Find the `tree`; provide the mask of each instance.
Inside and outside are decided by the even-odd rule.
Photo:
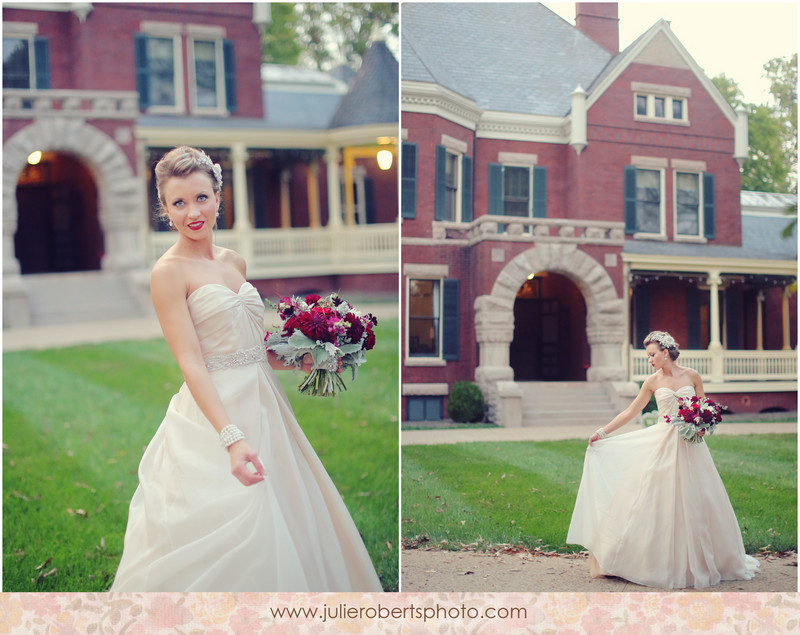
[[[280,23],[271,25],[265,34],[264,43],[264,60],[279,63],[289,63],[322,70],[328,70],[343,63],[357,71],[362,56],[367,47],[374,28],[389,28],[394,35],[398,35],[398,5],[394,3],[344,3],[320,2],[291,4],[281,3],[272,3],[273,23],[278,22],[275,16],[279,15]],[[284,50],[300,50],[293,61],[277,61],[294,59],[289,55],[284,56]],[[266,33],[271,33],[274,26],[276,31],[269,38]],[[288,45],[290,32],[293,46]]]
[[[722,73],[711,80],[734,110],[743,105],[748,113],[749,140],[750,154],[742,169],[742,189],[766,192],[796,192],[797,184],[796,174],[797,162],[797,54],[790,58],[776,58],[763,65],[767,76],[772,82],[771,93],[775,99],[775,105],[745,103],[740,89],[735,81]]]

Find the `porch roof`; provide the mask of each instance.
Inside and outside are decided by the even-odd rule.
[[[782,232],[790,221],[790,217],[772,216],[762,216],[742,214],[742,246],[722,245],[700,245],[693,243],[666,242],[647,240],[625,240],[623,253],[684,257],[688,259],[698,257],[701,249],[703,258],[779,260],[797,260],[797,241],[796,232],[787,238],[782,238]]]

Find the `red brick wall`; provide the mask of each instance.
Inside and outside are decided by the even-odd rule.
[[[95,3],[84,24],[71,12],[32,11],[21,9],[3,9],[3,21],[37,22],[40,36],[48,37],[50,42],[51,88],[58,89],[136,90],[133,35],[138,32],[142,21],[157,21],[186,24],[225,26],[227,38],[235,42],[237,96],[238,104],[234,117],[263,117],[260,70],[261,45],[257,27],[252,21],[252,3]],[[184,89],[188,104],[188,83],[186,39],[183,39]]]
[[[798,396],[796,391],[789,392],[778,392],[716,393],[707,393],[708,397],[728,407],[731,414],[757,413],[767,409],[779,409],[791,412],[797,412]],[[725,419],[723,415],[723,425],[725,425]]]

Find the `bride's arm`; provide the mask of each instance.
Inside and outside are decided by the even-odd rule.
[[[590,447],[593,442],[603,438],[599,433],[601,429],[605,434],[609,434],[624,425],[646,406],[652,396],[653,392],[648,378],[642,386],[637,396],[630,405],[607,424],[600,429],[591,436],[589,442]]]
[[[231,422],[207,369],[186,300],[186,283],[179,270],[160,262],[154,267],[151,277],[151,297],[165,338],[180,368],[188,388],[203,413],[218,433]],[[245,440],[240,440],[228,447],[233,475],[246,485],[251,485],[263,480],[264,470],[257,455]],[[252,462],[256,469],[255,475],[247,467],[247,462]]]

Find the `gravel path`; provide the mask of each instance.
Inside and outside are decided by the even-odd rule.
[[[401,592],[595,592],[664,591],[668,589],[645,587],[614,577],[590,578],[587,554],[561,555],[534,555],[530,553],[500,553],[492,554],[469,551],[449,551],[418,549],[408,549],[401,552]],[[727,592],[737,591],[756,592],[798,592],[797,553],[759,554],[760,570],[750,581],[729,581],[700,591]]]

